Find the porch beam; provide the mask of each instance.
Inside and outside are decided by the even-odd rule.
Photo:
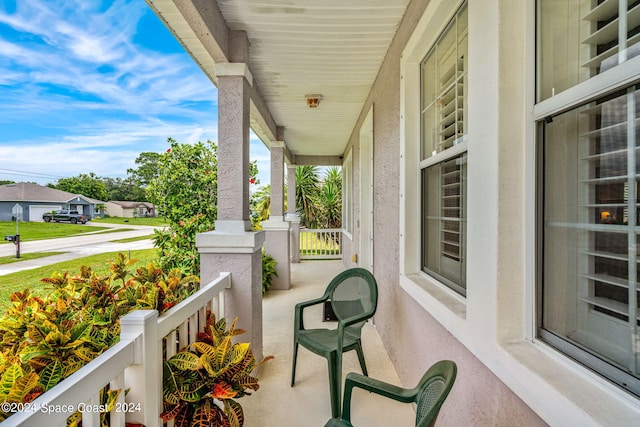
[[[304,165],[321,166],[342,166],[343,162],[343,156],[325,156],[299,155],[295,155],[295,163],[300,166]]]
[[[239,57],[234,50],[234,39],[241,37],[244,32],[230,30],[218,6],[217,2],[208,0],[146,0],[150,7],[173,34],[193,59],[213,83],[218,87],[218,80],[215,70],[215,63],[238,62],[248,63],[248,57]],[[277,125],[263,97],[258,84],[254,83],[250,89],[251,111],[251,126],[262,141],[273,141],[277,139]]]

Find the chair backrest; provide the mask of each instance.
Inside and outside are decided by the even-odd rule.
[[[358,314],[367,313],[369,317],[373,316],[377,307],[378,292],[377,283],[374,277],[368,270],[361,268],[351,268],[340,273],[332,280],[328,287],[332,308],[338,320],[342,320]],[[357,328],[363,325],[364,321],[352,326]]]
[[[420,381],[417,387],[419,391],[416,396],[416,402],[417,406],[416,415],[416,427],[422,427],[432,426],[437,418],[440,408],[447,397],[452,387],[456,377],[457,369],[456,364],[452,361],[446,360],[442,360],[433,365],[425,374]]]

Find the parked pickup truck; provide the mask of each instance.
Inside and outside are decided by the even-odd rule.
[[[45,222],[49,222],[54,221],[54,222],[65,221],[75,224],[79,222],[84,224],[91,219],[86,216],[82,215],[76,210],[70,210],[64,209],[62,210],[54,211],[51,213],[45,213],[42,217]]]

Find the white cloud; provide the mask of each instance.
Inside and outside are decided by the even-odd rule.
[[[153,13],[142,0],[115,0],[101,9],[102,2],[90,0],[16,0],[14,10],[8,10],[8,3],[0,2],[0,158],[14,170],[64,177],[93,172],[100,176],[123,177],[142,151],[163,152],[167,146],[166,138],[171,137],[180,142],[192,143],[209,139],[217,142],[217,97],[215,87],[186,53],[171,53],[152,51],[136,43],[141,17]],[[265,145],[253,136],[251,140],[252,158],[257,159],[262,184],[268,184],[270,160]],[[0,179],[29,180],[45,184],[55,179],[20,175],[9,177],[6,170],[0,169]],[[29,133],[34,126],[40,130],[38,134]]]

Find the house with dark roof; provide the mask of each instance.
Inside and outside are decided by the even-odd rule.
[[[8,221],[15,220],[14,209],[16,204],[22,207],[22,215],[18,219],[22,221],[42,221],[42,214],[48,212],[61,209],[71,209],[92,217],[103,216],[103,213],[98,209],[106,203],[80,194],[75,194],[32,183],[22,182],[0,186],[0,221]]]

